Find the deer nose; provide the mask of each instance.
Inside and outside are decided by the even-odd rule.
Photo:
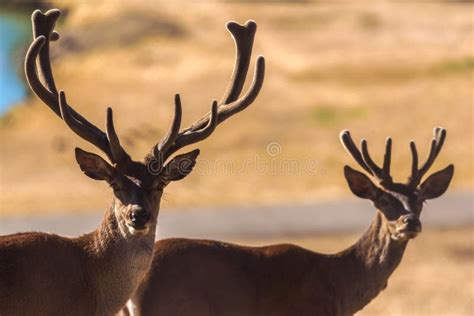
[[[418,232],[421,232],[421,226],[422,228],[421,222],[417,216],[413,214],[410,214],[403,216],[402,221],[407,227],[407,229]]]
[[[133,226],[139,228],[143,228],[150,219],[150,213],[147,211],[142,209],[140,210],[135,210],[129,213],[130,221],[132,222]]]

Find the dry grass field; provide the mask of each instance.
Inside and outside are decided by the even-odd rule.
[[[468,316],[474,314],[474,268],[472,264],[474,257],[473,226],[455,230],[426,230],[415,239],[410,242],[400,265],[389,280],[387,288],[372,301],[367,307],[357,314],[361,316],[377,315],[394,316]],[[338,236],[323,236],[274,240],[242,241],[242,244],[261,245],[279,242],[291,242],[318,252],[331,253],[340,251],[356,241],[359,236],[353,235],[346,235]]]
[[[349,128],[355,138],[366,137],[375,158],[380,159],[385,136],[394,136],[393,171],[400,181],[408,175],[410,154],[407,141],[416,139],[423,156],[427,150],[433,127],[440,125],[449,129],[447,142],[433,170],[454,162],[456,171],[452,189],[473,187],[473,94],[472,90],[474,68],[472,4],[457,2],[325,2],[285,3],[217,2],[181,3],[109,1],[102,2],[80,1],[74,2],[58,2],[57,6],[68,11],[57,28],[63,39],[53,46],[55,74],[59,88],[65,90],[72,106],[103,128],[106,106],[113,105],[117,129],[127,149],[136,158],[142,157],[164,134],[171,121],[173,95],[177,91],[182,94],[185,124],[191,122],[209,110],[211,100],[222,95],[233,65],[233,43],[224,28],[225,21],[254,19],[259,24],[253,54],[264,54],[267,60],[266,79],[262,93],[252,106],[220,127],[212,138],[199,145],[202,151],[199,167],[189,178],[168,188],[163,207],[186,206],[267,204],[317,200],[350,194],[342,177],[342,165],[352,162],[337,140],[340,129]],[[14,109],[0,120],[0,172],[1,178],[0,217],[10,213],[71,212],[104,208],[109,192],[105,184],[92,181],[82,175],[74,160],[73,147],[80,146],[91,150],[39,101],[34,97]],[[276,156],[267,155],[267,146],[275,141],[282,151]],[[280,167],[286,162],[294,163],[290,169]]]

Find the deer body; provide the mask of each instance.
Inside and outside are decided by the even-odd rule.
[[[151,262],[155,234],[152,226],[145,236],[132,236],[122,232],[119,226],[124,224],[118,221],[112,211],[108,211],[99,228],[93,232],[76,238],[66,238],[52,234],[38,233],[22,233],[0,237],[0,313],[7,315],[112,315],[120,309],[140,283]]]
[[[369,229],[355,244],[343,251],[332,255],[322,254],[290,244],[261,247],[245,247],[216,241],[183,239],[167,239],[156,242],[154,259],[150,271],[132,299],[134,305],[142,308],[132,315],[189,315],[200,316],[223,315],[279,316],[302,315],[351,315],[362,309],[386,287],[389,277],[401,261],[407,241],[392,241],[378,214]]]
[[[128,305],[134,309],[124,310],[125,314],[145,316],[208,316],[221,315],[276,316],[317,316],[351,315],[362,309],[386,287],[389,278],[400,263],[409,240],[416,237],[421,231],[420,215],[424,201],[438,197],[446,191],[452,178],[454,170],[453,164],[433,174],[420,184],[421,178],[431,165],[439,152],[446,136],[445,129],[435,128],[428,161],[418,170],[418,157],[414,143],[410,144],[413,156],[412,173],[407,184],[394,183],[390,176],[391,139],[387,140],[383,168],[378,167],[369,157],[366,140],[362,140],[362,154],[354,144],[348,130],[341,133],[341,140],[349,152],[364,169],[379,180],[379,185],[374,184],[366,175],[347,166],[344,169],[344,174],[351,190],[356,196],[371,200],[376,209],[376,215],[369,228],[354,245],[338,253],[331,255],[321,254],[292,245],[276,245],[265,247],[245,247],[214,241],[179,239],[170,239],[156,242],[153,262],[149,271]]]
[[[50,42],[60,39],[54,29],[60,10],[50,10],[44,14],[36,10],[32,16],[34,39],[27,53],[25,61],[25,73],[31,89],[74,133],[98,148],[108,157],[109,163],[98,155],[76,148],[75,156],[81,170],[90,178],[107,182],[113,191],[113,201],[98,229],[93,232],[77,238],[69,238],[43,233],[24,233],[0,237],[0,315],[114,315],[122,308],[141,282],[152,261],[156,227],[161,198],[165,187],[171,182],[181,180],[192,171],[199,153],[198,149],[182,154],[173,156],[178,150],[208,138],[220,123],[249,106],[256,98],[263,84],[264,72],[264,58],[260,56],[257,60],[254,79],[246,94],[240,97],[246,79],[256,27],[255,23],[250,21],[245,26],[232,22],[227,25],[236,43],[237,55],[235,66],[229,85],[220,103],[213,100],[210,113],[205,115],[187,128],[181,129],[182,107],[179,94],[175,95],[175,114],[170,128],[161,142],[154,145],[142,161],[134,161],[121,145],[114,126],[112,109],[108,108],[106,114],[106,130],[102,131],[80,114],[67,102],[64,91],[58,91],[54,80],[49,57]]]

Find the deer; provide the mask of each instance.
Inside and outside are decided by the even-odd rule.
[[[335,254],[322,254],[291,244],[281,244],[259,247],[248,247],[219,241],[176,238],[159,240],[155,244],[153,262],[143,281],[123,310],[121,315],[212,316],[222,315],[231,316],[296,316],[351,315],[362,309],[386,287],[389,278],[400,263],[409,240],[415,238],[422,230],[420,216],[424,201],[441,196],[447,189],[453,176],[454,168],[452,164],[440,171],[434,173],[421,183],[422,178],[434,162],[442,147],[446,136],[446,129],[435,127],[428,158],[419,169],[417,148],[414,141],[410,142],[412,157],[411,175],[406,183],[394,183],[390,174],[392,140],[387,138],[382,168],[378,166],[369,155],[367,142],[364,138],[361,143],[361,150],[355,145],[349,131],[343,130],[340,135],[343,146],[374,182],[365,174],[346,165],[343,171],[350,189],[357,197],[370,200],[376,209],[376,214],[367,231],[350,247]]]
[[[82,172],[90,178],[107,182],[113,191],[112,201],[97,229],[80,237],[69,238],[43,232],[24,232],[0,237],[0,315],[114,315],[122,308],[141,282],[152,261],[160,202],[164,189],[169,183],[183,179],[192,171],[200,152],[198,148],[184,154],[174,155],[177,151],[202,141],[209,137],[220,123],[243,110],[253,103],[262,88],[265,68],[264,56],[257,57],[253,80],[245,94],[241,96],[249,66],[256,25],[252,20],[243,26],[233,22],[228,24],[228,28],[234,37],[238,50],[233,72],[221,102],[212,101],[210,112],[186,128],[181,129],[182,107],[179,94],[174,97],[174,117],[165,137],[153,147],[143,160],[133,160],[121,144],[114,125],[112,108],[106,109],[106,130],[101,130],[76,111],[66,100],[65,92],[57,90],[52,71],[49,50],[50,42],[58,40],[60,35],[53,29],[60,15],[60,10],[52,9],[43,14],[39,9],[32,14],[33,40],[25,58],[25,72],[29,85],[38,98],[46,105],[79,137],[95,146],[107,156],[109,162],[98,155],[76,147],[75,158]]]

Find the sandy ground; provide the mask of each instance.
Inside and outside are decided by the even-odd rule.
[[[172,115],[172,97],[176,91],[182,92],[185,125],[207,112],[211,100],[223,94],[233,63],[233,45],[223,26],[227,20],[245,21],[252,18],[259,24],[253,53],[266,55],[267,73],[263,91],[254,105],[220,127],[210,139],[199,145],[202,150],[198,169],[187,179],[168,187],[164,207],[236,205],[241,206],[314,201],[350,195],[342,175],[343,164],[354,164],[341,147],[337,138],[341,129],[350,128],[356,139],[367,137],[374,159],[381,159],[384,139],[390,134],[394,139],[393,171],[397,179],[406,179],[410,163],[409,140],[415,139],[424,158],[434,125],[448,128],[447,142],[433,170],[454,162],[456,167],[453,188],[466,189],[473,188],[473,94],[472,89],[474,65],[472,3],[450,1],[440,2],[360,2],[274,3],[202,2],[184,3],[105,1],[100,3],[84,2],[58,2],[59,7],[69,9],[67,17],[58,27],[63,39],[53,46],[55,74],[59,88],[67,92],[70,103],[93,122],[102,128],[106,106],[113,105],[117,130],[127,150],[139,160],[164,134]],[[74,161],[73,148],[79,146],[92,149],[65,127],[63,123],[34,97],[0,120],[0,213],[77,212],[105,207],[109,193],[106,185],[91,180],[82,175]],[[268,153],[268,144],[276,144],[277,152]]]

